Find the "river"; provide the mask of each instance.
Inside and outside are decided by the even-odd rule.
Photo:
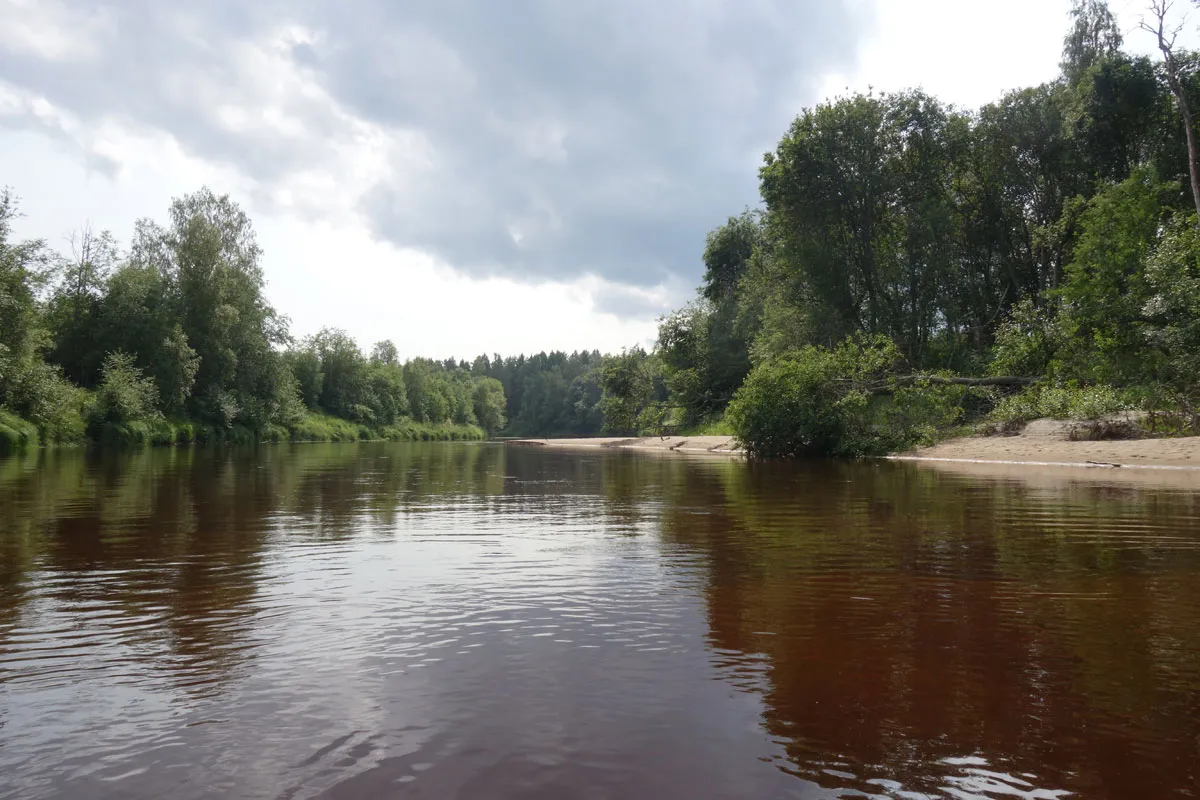
[[[1193,798],[1200,783],[1200,491],[1085,478],[1042,481],[960,474],[900,463],[753,463],[732,459],[441,443],[362,443],[231,450],[175,449],[100,455],[54,450],[0,462],[0,798],[835,798]]]

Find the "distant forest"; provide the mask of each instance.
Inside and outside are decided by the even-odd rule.
[[[1102,0],[1075,0],[1055,81],[1011,92],[978,110],[957,109],[919,91],[837,97],[800,113],[759,169],[761,202],[709,233],[703,252],[704,276],[694,301],[661,319],[656,347],[603,355],[597,352],[398,363],[394,344],[381,341],[364,354],[346,333],[331,329],[297,340],[264,298],[260,256],[250,221],[234,201],[206,190],[173,201],[165,224],[140,220],[125,251],[109,233],[80,232],[69,256],[54,253],[42,242],[13,242],[14,195],[0,198],[0,449],[73,440],[175,442],[210,439],[439,438],[698,432],[733,433],[757,456],[863,455],[907,447],[979,421],[1004,428],[1041,416],[1094,418],[1134,410],[1152,433],[1189,433],[1200,428],[1200,165],[1193,110],[1200,104],[1200,55],[1177,48],[1164,0],[1155,0],[1137,34],[1158,47],[1157,58],[1130,55],[1111,11]]]
[[[204,189],[173,201],[165,224],[140,219],[126,251],[111,233],[82,230],[73,237],[70,255],[53,252],[43,241],[13,242],[12,225],[19,208],[12,192],[0,194],[0,453],[39,443],[183,443],[209,441],[480,438],[495,434],[588,436],[605,429],[599,352],[480,357],[471,361],[416,359],[400,364],[394,342],[377,342],[366,354],[346,332],[331,328],[297,340],[288,333],[287,321],[265,300],[259,250],[250,219],[232,199]]]

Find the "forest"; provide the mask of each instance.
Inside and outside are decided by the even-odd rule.
[[[206,188],[171,202],[166,223],[138,220],[128,247],[122,250],[114,234],[82,229],[71,238],[69,255],[52,251],[43,241],[14,241],[12,226],[20,211],[13,192],[0,193],[0,455],[40,444],[185,444],[194,442],[311,441],[375,439],[479,439],[494,435],[589,436],[605,431],[600,352],[478,356],[473,361],[413,359],[401,364],[393,341],[376,342],[367,353],[343,330],[328,328],[301,339],[289,334],[288,321],[267,302],[258,246],[250,219],[235,202]]]
[[[166,224],[139,220],[127,251],[121,252],[113,235],[83,230],[73,238],[70,257],[54,253],[41,241],[13,242],[11,232],[18,208],[11,191],[0,197],[0,448],[14,451],[38,442],[63,444],[80,442],[168,444],[213,441],[482,438],[505,427],[505,397],[501,383],[462,364],[416,359],[400,365],[393,342],[379,342],[368,355],[343,331],[327,329],[298,341],[289,335],[287,321],[266,302],[259,250],[249,218],[235,203],[206,189],[173,201]]]
[[[266,299],[252,223],[234,201],[205,189],[172,202],[166,223],[139,220],[124,251],[109,232],[79,231],[67,256],[52,252],[43,241],[15,242],[16,195],[0,196],[0,451],[36,443],[389,438],[460,438],[692,432],[731,433],[757,456],[868,455],[904,448],[980,424],[1002,431],[1037,417],[1094,419],[1129,411],[1143,435],[1185,434],[1200,431],[1200,162],[1192,108],[1200,104],[1200,55],[1177,48],[1167,2],[1155,0],[1136,34],[1158,48],[1154,58],[1127,53],[1122,33],[1104,0],[1075,0],[1064,42],[1060,74],[1050,83],[1014,91],[975,111],[954,107],[919,90],[839,96],[801,112],[759,168],[761,202],[711,231],[703,245],[703,278],[694,300],[660,320],[657,345],[602,356],[598,351],[399,362],[394,343],[380,341],[365,354],[346,332],[330,328],[298,340]]]
[[[618,425],[654,427],[665,415],[684,430],[716,426],[736,434],[751,453],[772,456],[876,454],[904,448],[980,423],[1000,431],[1039,417],[1097,419],[1125,412],[1137,429],[1113,428],[1124,435],[1194,434],[1200,426],[1200,276],[1200,182],[1193,111],[1200,103],[1199,58],[1176,47],[1169,2],[1154,1],[1134,34],[1157,47],[1157,58],[1129,55],[1116,20],[1103,0],[1075,0],[1064,42],[1060,74],[1050,83],[1014,91],[974,112],[952,107],[921,91],[857,94],[833,99],[801,112],[759,169],[761,206],[731,218],[707,237],[702,284],[695,300],[662,320],[654,353],[626,353]]]

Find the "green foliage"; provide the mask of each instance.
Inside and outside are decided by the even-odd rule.
[[[180,382],[195,364],[194,383],[187,406],[194,414],[227,428],[236,422],[251,428],[264,428],[278,409],[279,383],[283,376],[273,347],[286,341],[286,324],[264,300],[260,249],[249,217],[226,195],[219,197],[206,188],[172,201],[166,228],[144,220],[137,226],[130,254],[130,265],[161,275],[164,316],[179,323],[183,337],[173,335],[171,327],[148,340],[152,345],[133,350],[150,374],[172,376],[163,388],[165,400],[180,396]]]
[[[0,411],[7,410],[4,436],[6,449],[22,448],[39,439],[67,442],[78,440],[82,433],[80,413],[86,401],[86,395],[67,381],[59,369],[42,361],[42,351],[52,337],[42,326],[37,300],[38,293],[47,285],[54,261],[41,241],[11,242],[11,224],[18,215],[17,200],[9,191],[0,193]],[[26,424],[32,424],[38,433],[30,436]],[[20,425],[11,421],[24,420]]]
[[[475,425],[458,425],[447,422],[433,424],[418,422],[406,418],[380,428],[374,428],[329,415],[314,413],[309,413],[291,427],[289,437],[293,441],[326,441],[330,442],[384,439],[398,441],[435,441],[480,440],[486,438],[486,432]]]
[[[747,211],[737,217],[730,217],[726,224],[708,233],[703,258],[705,269],[701,293],[709,302],[718,303],[733,296],[744,273],[764,235],[758,213]]]
[[[316,413],[307,413],[290,428],[290,438],[294,441],[354,441],[373,438],[366,427],[334,416]]]
[[[321,356],[312,347],[304,347],[288,352],[285,356],[285,361],[295,381],[298,394],[305,407],[309,409],[319,409],[325,378],[321,367]]]
[[[504,358],[498,354],[491,358],[479,355],[470,367],[472,377],[489,377],[500,381],[505,393],[507,426],[505,432],[511,435],[532,436],[587,436],[599,433],[603,423],[603,416],[598,406],[602,395],[599,377],[600,353],[595,351],[567,353],[557,351]]]
[[[662,364],[663,376],[675,405],[682,411],[680,422],[689,427],[719,417],[750,369],[749,339],[738,326],[738,309],[735,287],[747,269],[761,235],[755,219],[747,215],[734,219],[710,235],[705,257],[708,267],[701,300],[660,319],[657,349]]]
[[[142,370],[137,367],[133,356],[116,350],[105,358],[102,367],[102,376],[91,411],[90,425],[98,427],[105,424],[124,425],[131,423],[156,421],[163,417],[158,409],[158,391],[153,381],[143,376]]]
[[[39,325],[36,301],[37,292],[47,283],[51,269],[51,257],[42,240],[36,240],[17,243],[10,241],[12,223],[19,215],[18,199],[10,192],[4,189],[0,194],[0,356],[9,370],[13,364],[33,359],[47,338],[45,332]],[[12,389],[12,380],[5,381],[4,374],[0,372],[0,405],[5,402],[4,391]]]
[[[639,347],[615,355],[605,356],[600,369],[600,382],[603,393],[599,406],[604,416],[604,431],[620,435],[635,435],[647,429],[653,430],[661,426],[666,420],[665,392],[659,360]]]
[[[395,441],[479,441],[487,438],[487,432],[476,425],[462,425],[451,423],[440,423],[434,424],[414,422],[410,420],[402,420],[394,425],[383,428],[380,432],[382,438]]]
[[[1157,183],[1148,172],[1142,171],[1094,196],[1079,220],[1080,233],[1062,286],[1055,295],[1062,305],[1057,322],[1062,328],[1063,345],[1052,368],[1057,375],[1088,381],[1118,383],[1150,380],[1158,376],[1158,355],[1146,348],[1146,321],[1142,312],[1151,294],[1143,267],[1155,243],[1165,215],[1161,198],[1171,188]]]
[[[67,377],[76,383],[90,387],[95,385],[104,353],[97,348],[96,336],[101,323],[100,317],[106,282],[119,261],[120,255],[115,237],[108,230],[98,234],[87,227],[71,236],[71,257],[60,259],[58,278],[45,311],[45,324],[52,336],[48,358],[61,366]]]
[[[1167,383],[1178,390],[1195,392],[1200,389],[1200,233],[1194,215],[1177,215],[1168,225],[1147,261],[1145,269],[1146,297],[1141,310],[1149,322],[1144,331],[1147,343],[1162,353],[1163,376]]]
[[[0,407],[6,407],[22,418],[34,424],[39,432],[39,438],[46,442],[71,443],[81,441],[84,433],[83,419],[89,404],[88,394],[65,379],[59,369],[36,358],[7,360],[0,353],[0,393],[5,398]]]
[[[1106,385],[1081,385],[1076,382],[1062,385],[1038,384],[1002,399],[992,413],[992,418],[1000,422],[1011,423],[1027,422],[1035,419],[1048,418],[1063,420],[1094,420],[1117,413],[1131,410],[1137,406],[1129,395]]]
[[[157,361],[155,379],[162,401],[164,410],[178,412],[183,410],[187,401],[191,395],[200,363],[199,355],[188,345],[188,340],[181,326],[177,324],[164,338],[161,344],[160,357]]]
[[[474,415],[479,424],[489,435],[493,435],[503,429],[506,423],[505,412],[505,398],[503,386],[496,378],[483,377],[476,380],[473,398]]]
[[[939,330],[949,322],[954,330],[967,324],[948,279],[963,265],[956,249],[958,218],[952,179],[969,144],[970,120],[919,91],[885,95],[858,95],[817,106],[797,118],[774,152],[767,155],[759,176],[769,224],[782,245],[777,257],[787,303],[804,311],[807,327],[816,341],[836,341],[857,331],[886,334],[902,344],[902,350],[916,361],[922,361]]]
[[[1071,12],[1072,27],[1064,39],[1062,69],[1067,79],[1075,79],[1099,61],[1112,56],[1119,51],[1123,38],[1115,18],[1103,0],[1073,0]]]
[[[395,344],[389,340],[377,342],[373,345],[370,360],[376,364],[388,366],[394,366],[399,364],[398,352]]]
[[[782,357],[770,359],[756,365],[729,407],[728,418],[738,439],[751,455],[762,457],[857,456],[877,454],[914,445],[956,420],[960,412],[954,402],[955,393],[946,387],[916,386],[899,388],[890,380],[901,358],[898,348],[884,337],[853,338],[832,349],[808,346]],[[890,389],[890,396],[880,393]]]
[[[1037,376],[1047,372],[1055,356],[1063,345],[1063,336],[1057,316],[1051,308],[1035,305],[1031,298],[1025,298],[1011,309],[1008,317],[998,329],[989,370],[992,375]]]
[[[701,424],[694,427],[683,427],[678,432],[678,436],[734,436],[735,432],[732,423],[725,417]]]
[[[0,408],[0,457],[22,452],[38,444],[38,431],[35,425]]]

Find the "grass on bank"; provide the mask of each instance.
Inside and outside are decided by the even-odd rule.
[[[0,408],[0,456],[24,451],[29,448],[37,446],[39,439],[36,426]]]
[[[732,424],[723,415],[721,418],[690,427],[681,429],[677,435],[682,436],[733,436],[735,432]]]
[[[292,441],[311,441],[324,442],[370,440],[413,441],[457,441],[482,440],[487,438],[485,431],[478,426],[447,423],[425,423],[405,418],[391,425],[380,427],[371,427],[329,415],[309,412],[297,423],[292,426],[286,437]]]
[[[425,423],[404,419],[392,425],[375,428],[328,415],[309,412],[291,426],[270,425],[260,431],[243,426],[219,427],[193,421],[164,418],[101,423],[90,428],[88,441],[102,447],[129,447],[292,442],[340,442],[374,440],[409,441],[466,441],[487,439],[486,432],[478,426],[447,423]],[[0,410],[0,455],[22,452],[43,443],[35,425],[4,410]]]

